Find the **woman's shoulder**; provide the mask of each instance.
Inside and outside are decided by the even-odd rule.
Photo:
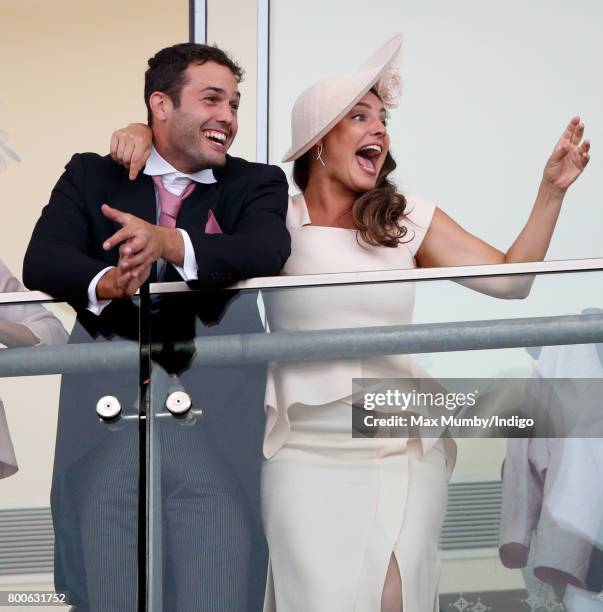
[[[400,224],[407,228],[407,237],[402,239],[402,244],[405,244],[414,257],[415,256],[425,236],[433,218],[436,207],[435,203],[413,194],[409,194],[403,193],[406,200],[406,206]]]
[[[303,194],[298,193],[289,197],[288,207],[287,211],[286,224],[288,229],[294,229],[310,223],[311,222],[305,200]]]
[[[431,222],[436,208],[436,204],[429,200],[423,198],[414,194],[403,193],[406,201],[406,206],[403,215],[402,223],[407,222],[417,228],[427,229]]]

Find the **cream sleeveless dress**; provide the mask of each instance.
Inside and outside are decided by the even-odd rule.
[[[402,580],[404,612],[437,612],[439,569],[438,541],[447,501],[447,482],[457,454],[451,439],[351,438],[351,405],[352,377],[392,378],[424,375],[408,356],[383,356],[379,357],[270,365],[266,397],[267,418],[262,479],[262,497],[264,524],[271,554],[264,612],[378,612],[390,555],[395,554]],[[287,221],[292,240],[292,252],[282,274],[291,275],[416,268],[415,255],[433,217],[435,205],[414,196],[408,196],[404,222],[409,231],[398,248],[374,247],[358,242],[355,230],[307,225],[311,222],[302,194],[290,198]],[[263,295],[271,331],[294,331],[404,324],[411,321],[414,302],[414,283],[401,283],[280,290]]]

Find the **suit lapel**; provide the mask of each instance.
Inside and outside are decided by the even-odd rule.
[[[109,202],[110,205],[120,210],[134,215],[152,224],[156,224],[157,220],[157,209],[154,184],[150,176],[140,173],[135,181],[129,181],[127,172],[125,170],[121,184],[115,194],[113,203]]]

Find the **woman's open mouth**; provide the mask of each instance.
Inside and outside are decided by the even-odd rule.
[[[381,145],[377,144],[367,144],[356,151],[356,158],[361,168],[366,172],[374,176],[377,172],[376,167],[376,160],[381,154],[383,149]]]

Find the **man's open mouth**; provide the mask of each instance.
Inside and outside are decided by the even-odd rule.
[[[222,132],[214,130],[204,130],[203,134],[210,142],[214,147],[219,149],[224,150],[227,138],[226,134]]]

